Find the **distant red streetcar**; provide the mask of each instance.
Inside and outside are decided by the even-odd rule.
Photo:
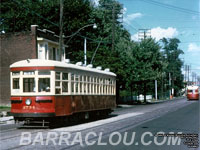
[[[109,114],[116,105],[116,79],[115,81],[116,75],[108,70],[110,69],[102,70],[99,68],[93,68],[90,66],[84,66],[61,62],[48,60],[41,60],[31,59],[20,61],[15,63],[10,66],[11,72],[11,113],[14,117],[15,121],[36,122],[40,121],[44,125],[46,121],[53,121],[57,118],[63,118],[70,117],[76,114],[76,117],[81,118],[81,117],[86,118],[91,115],[98,114]]]
[[[197,86],[188,86],[187,89],[187,99],[190,100],[199,100],[199,87]]]

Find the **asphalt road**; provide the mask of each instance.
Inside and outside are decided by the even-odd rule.
[[[116,109],[108,118],[95,120],[63,127],[52,129],[17,129],[16,127],[7,129],[1,131],[0,145],[2,150],[19,149],[28,149],[26,150],[35,149],[46,149],[50,150],[59,149],[63,150],[68,149],[74,150],[79,149],[91,150],[98,149],[104,150],[119,149],[124,150],[128,149],[133,150],[179,150],[190,149],[182,143],[186,141],[186,138],[179,139],[179,137],[187,134],[187,136],[193,136],[193,139],[188,137],[187,140],[193,140],[194,144],[196,134],[199,134],[199,117],[200,115],[199,110],[200,106],[199,101],[188,101],[184,98],[180,99],[168,101],[162,103],[147,105],[135,105],[127,107],[121,107]],[[170,132],[173,132],[170,137],[166,137]],[[164,132],[159,134],[159,137],[155,136],[159,132]],[[181,132],[182,134],[175,135],[175,134]]]
[[[96,150],[103,150],[101,149],[108,150],[106,149],[113,150],[169,150],[186,150],[191,149],[199,150],[200,148],[193,148],[183,143],[190,140],[191,144],[195,143],[200,139],[196,136],[200,134],[200,113],[199,109],[200,107],[199,102],[192,102],[191,104],[184,107],[173,112],[164,115],[156,119],[149,121],[138,126],[120,133],[113,134],[112,139],[110,136],[103,140],[102,143],[107,143],[107,146],[103,145],[99,146],[96,144],[92,146],[85,147],[84,149],[91,150],[95,149]],[[127,143],[122,141],[118,144],[120,137],[121,139],[125,138],[125,132],[128,136],[126,138]],[[173,145],[172,138],[177,139],[177,140]],[[131,140],[134,137],[134,140],[131,145]],[[157,134],[160,133],[159,138],[154,135],[159,135]],[[168,137],[170,132],[171,138]],[[180,140],[180,143],[177,141]],[[135,136],[133,136],[134,132]],[[177,135],[175,134],[180,133]]]

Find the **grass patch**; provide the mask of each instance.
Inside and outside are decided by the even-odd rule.
[[[10,106],[0,106],[0,109],[12,108]]]
[[[7,106],[0,106],[0,112],[5,111],[10,111],[11,107]]]

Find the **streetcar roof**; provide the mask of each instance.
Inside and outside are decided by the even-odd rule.
[[[192,89],[190,90],[194,89],[198,89],[200,87],[196,86],[192,85],[193,86],[188,86],[187,89]]]
[[[107,75],[116,76],[116,74],[112,72],[103,70],[99,70],[95,68],[85,67],[87,66],[81,66],[74,64],[57,61],[49,60],[32,59],[26,59],[28,60],[24,60],[16,62],[10,65],[10,68],[27,67],[57,67],[66,68],[75,69],[79,70],[92,72],[97,73],[103,74]]]

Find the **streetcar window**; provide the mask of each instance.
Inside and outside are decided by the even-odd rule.
[[[78,81],[79,80],[79,76],[77,75],[75,75],[75,81]]]
[[[84,76],[84,80],[86,83],[86,76]]]
[[[62,82],[62,92],[68,92],[68,82]]]
[[[39,92],[50,92],[50,78],[39,78],[38,84],[39,86],[38,90],[39,88]]]
[[[33,71],[25,71],[24,70],[23,75],[34,75],[36,73]]]
[[[90,92],[90,84],[88,82],[87,86],[88,88],[87,92],[88,91],[89,94]]]
[[[61,94],[61,89],[60,88],[56,88],[55,91],[56,94]]]
[[[76,91],[74,92],[78,93],[78,83],[75,83],[75,87]]]
[[[38,75],[50,75],[50,71],[40,71],[39,70]]]
[[[56,72],[56,80],[60,80],[60,72]]]
[[[20,75],[20,72],[12,72],[13,77],[14,76],[16,76]]]
[[[78,84],[80,85],[80,93],[82,93],[82,83]]]
[[[74,74],[71,74],[71,80],[74,81]]]
[[[92,82],[91,87],[91,94],[93,94],[94,90],[93,92],[94,84]]]
[[[80,80],[82,83],[82,76],[80,76]]]
[[[62,78],[62,80],[68,80],[68,73],[63,73]]]
[[[23,92],[35,92],[35,82],[34,78],[23,78]]]
[[[71,85],[71,92],[74,93],[74,82],[72,82]]]
[[[60,72],[56,72],[56,79],[55,84],[56,88],[55,89],[55,94],[61,94],[61,80],[60,82],[61,77],[61,73]],[[57,81],[58,80],[60,81]]]
[[[86,83],[84,83],[84,88],[83,89],[85,94],[87,92],[86,89],[87,91],[86,87]]]
[[[13,89],[19,89],[19,78],[13,78]]]
[[[60,81],[56,81],[55,84],[56,87],[60,87]]]
[[[96,94],[97,93],[96,88],[96,86],[98,85],[94,84],[94,94]]]
[[[99,94],[99,85],[97,85],[97,94]]]

